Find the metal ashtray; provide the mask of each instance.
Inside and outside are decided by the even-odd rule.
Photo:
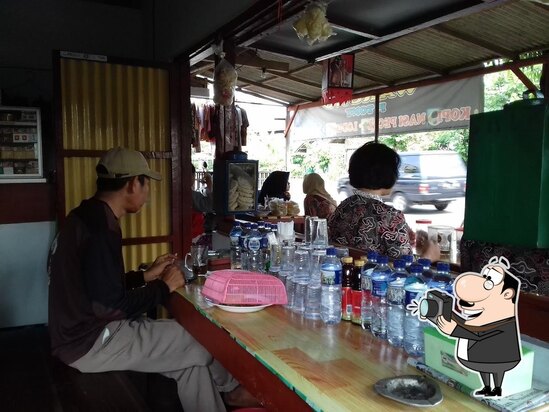
[[[375,383],[374,388],[376,392],[383,396],[408,405],[424,407],[434,406],[440,403],[443,398],[439,385],[435,382],[423,376],[417,375],[404,375],[391,378],[382,379]]]

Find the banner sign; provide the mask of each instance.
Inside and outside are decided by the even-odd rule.
[[[380,95],[379,112],[379,135],[397,134],[469,127],[470,115],[482,112],[484,103],[483,98],[484,91],[482,76],[418,88],[407,89]],[[366,136],[374,136],[375,108],[375,95],[363,98],[355,99],[340,105],[328,105],[298,110],[290,131],[292,140],[309,140],[323,138],[332,138]]]

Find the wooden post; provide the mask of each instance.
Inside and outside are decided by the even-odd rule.
[[[379,136],[379,111],[380,95],[376,93],[375,98],[375,119],[374,132],[375,130],[374,136],[374,140],[377,144]]]

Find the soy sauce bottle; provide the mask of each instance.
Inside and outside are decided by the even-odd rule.
[[[354,266],[353,265],[353,258],[348,256],[341,259],[343,264],[342,267],[342,320],[350,321],[352,312],[352,279]]]

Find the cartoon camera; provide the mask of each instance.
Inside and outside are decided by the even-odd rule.
[[[430,290],[426,292],[426,297],[422,299],[419,304],[419,310],[421,317],[426,318],[433,323],[436,324],[437,317],[442,316],[445,320],[450,321],[452,313],[453,300],[451,296],[439,290]]]

